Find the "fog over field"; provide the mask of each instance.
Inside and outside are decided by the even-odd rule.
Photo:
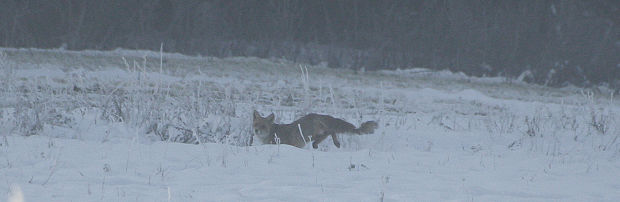
[[[280,58],[295,62],[316,65],[323,63],[330,68],[361,69],[369,70],[423,68],[461,72],[471,76],[483,76],[517,78],[526,73],[525,81],[549,86],[562,87],[570,85],[585,87],[604,85],[616,90],[620,88],[620,0],[583,1],[579,0],[463,1],[439,0],[422,0],[412,1],[390,0],[381,1],[369,0],[312,0],[270,0],[258,1],[236,0],[111,0],[107,1],[87,0],[24,0],[20,1],[4,1],[0,10],[0,47],[61,48],[71,50],[112,50],[119,48],[158,51],[163,43],[167,52],[220,57],[246,56],[264,58]]]

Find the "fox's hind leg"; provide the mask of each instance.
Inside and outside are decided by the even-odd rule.
[[[340,143],[338,139],[336,134],[332,133],[331,135],[334,145],[338,148],[340,148]]]
[[[319,135],[321,136],[317,136],[315,140],[314,140],[312,145],[314,149],[317,149],[318,148],[318,144],[319,144],[329,136],[327,135]]]
[[[334,144],[337,148],[340,148],[340,143],[335,133],[325,133],[325,134],[318,136],[318,138],[312,144],[314,149],[317,149],[319,144],[328,137],[331,136]]]

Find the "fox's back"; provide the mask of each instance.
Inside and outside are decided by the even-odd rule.
[[[336,118],[328,115],[323,115],[319,114],[311,113],[299,119],[292,123],[296,125],[300,124],[304,133],[308,130],[311,130],[310,133],[320,133],[328,131],[335,133],[341,133],[350,131],[356,128],[355,126],[341,119]]]

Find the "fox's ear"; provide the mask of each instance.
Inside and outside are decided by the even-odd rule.
[[[260,115],[260,113],[258,111],[254,110],[253,115],[254,119],[262,118]]]
[[[276,116],[272,113],[266,118],[271,122],[273,122],[275,117]]]

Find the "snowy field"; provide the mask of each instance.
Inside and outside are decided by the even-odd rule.
[[[156,201],[619,201],[620,196],[620,103],[609,89],[554,88],[525,84],[517,80],[501,78],[475,78],[443,71],[435,72],[422,69],[370,72],[328,69],[322,66],[305,66],[286,61],[251,58],[217,58],[188,56],[146,51],[72,51],[0,48],[0,201]],[[342,147],[337,149],[328,137],[316,151],[309,146],[302,149],[286,145],[262,145],[253,139],[250,132],[253,109],[265,114],[275,113],[277,123],[288,123],[310,112],[333,115],[357,125],[368,120],[379,121],[380,127],[374,134],[359,136],[340,135]]]

